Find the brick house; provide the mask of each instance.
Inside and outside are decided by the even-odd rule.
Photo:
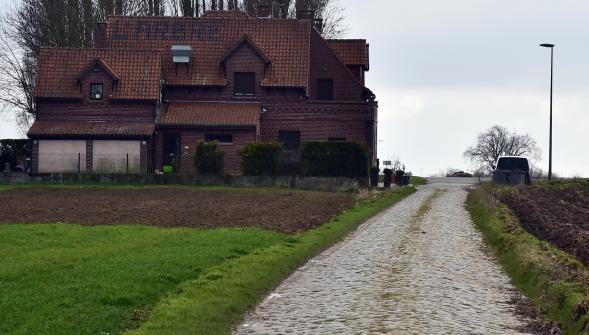
[[[366,142],[370,148],[372,161],[376,159],[377,104],[372,93],[364,84],[364,73],[369,70],[368,47],[365,40],[327,40],[322,38],[314,21],[305,19],[253,18],[242,12],[212,11],[199,18],[110,16],[106,23],[97,24],[94,49],[42,48],[39,55],[39,68],[36,88],[37,118],[27,135],[33,140],[33,172],[73,171],[88,172],[152,172],[161,170],[163,165],[173,165],[178,173],[195,174],[194,156],[196,143],[201,140],[218,140],[225,155],[225,173],[240,174],[239,149],[248,141],[282,141],[286,151],[296,151],[300,143],[307,140],[346,140]]]

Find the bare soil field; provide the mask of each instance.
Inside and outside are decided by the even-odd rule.
[[[222,227],[257,227],[291,233],[311,229],[325,223],[332,217],[353,206],[355,202],[354,194],[281,190],[220,190],[194,189],[181,187],[145,188],[104,188],[100,187],[68,188],[19,188],[0,192],[0,223],[72,223],[84,225],[100,225],[135,224],[169,227],[213,228]]]
[[[576,186],[559,188],[542,186],[519,187],[513,191],[503,195],[500,200],[508,205],[515,213],[520,220],[522,225],[526,230],[540,239],[545,240],[580,259],[585,265],[589,265],[589,187]]]

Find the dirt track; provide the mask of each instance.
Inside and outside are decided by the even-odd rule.
[[[307,192],[283,190],[208,190],[185,188],[140,188],[136,189],[94,188],[21,188],[0,193],[0,223],[73,223],[87,225],[140,224],[167,227],[187,227],[202,228],[225,227],[257,227],[289,232],[308,230],[320,225],[354,204],[354,196],[350,194],[319,192]]]
[[[516,214],[527,231],[539,238],[550,242],[578,258],[587,265],[589,265],[589,220],[589,188],[585,187],[557,188],[541,187],[521,187],[512,192],[502,196],[501,201],[507,204]]]

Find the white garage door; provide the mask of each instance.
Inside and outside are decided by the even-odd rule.
[[[79,167],[79,172],[85,172],[86,164],[86,141],[82,140],[39,140],[39,172],[46,173],[72,172],[77,173]]]
[[[93,172],[98,173],[140,173],[140,141],[103,141],[95,140],[93,143]]]

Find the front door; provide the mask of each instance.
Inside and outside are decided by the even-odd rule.
[[[181,139],[179,134],[164,134],[164,150],[163,165],[169,165],[173,166],[173,170],[175,173],[179,172],[180,162],[180,147],[181,143],[180,139]]]

